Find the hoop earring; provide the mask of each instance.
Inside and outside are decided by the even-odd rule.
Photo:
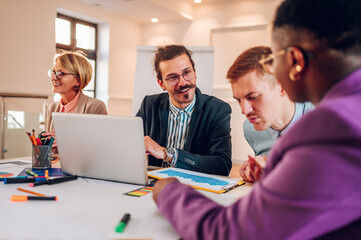
[[[291,72],[290,71],[289,76],[290,80],[294,82],[296,81],[296,79],[293,73]]]
[[[290,72],[289,75],[290,80],[294,82],[297,81],[294,73]],[[301,72],[302,68],[300,65],[296,65],[295,68],[296,72],[299,73]]]

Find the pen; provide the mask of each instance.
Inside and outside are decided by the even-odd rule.
[[[27,178],[27,176],[17,176],[15,177],[10,177],[13,178]],[[5,178],[8,178],[6,177],[2,177],[1,179],[0,177],[0,181],[4,181]]]
[[[58,200],[57,196],[32,196],[16,195],[12,195],[11,197],[11,201],[19,201],[36,200],[49,200],[56,201]]]
[[[32,135],[35,140],[35,129],[32,129]]]
[[[41,138],[39,139],[45,138],[45,137],[41,135],[47,131],[43,131],[38,134],[38,138]]]
[[[130,219],[130,215],[131,216],[129,213],[125,213],[127,214],[124,214],[121,220],[118,224],[115,229],[115,231],[119,233],[123,232],[124,229]]]
[[[49,145],[53,145],[52,144],[54,140],[54,138],[52,136],[50,139]]]
[[[46,179],[44,178],[22,178],[14,177],[12,178],[4,178],[4,184],[19,183],[32,183],[46,181]]]
[[[12,178],[4,178],[4,184],[13,183],[29,183],[46,181],[46,179],[44,178],[24,178],[14,177]]]
[[[56,178],[51,179],[47,180],[49,185],[54,184],[60,183],[73,180],[75,180],[79,177],[76,175],[71,175],[69,176],[68,176]]]
[[[29,183],[30,188],[31,187],[35,187],[36,186],[48,184],[48,181],[50,180],[48,180],[45,178],[44,177],[45,181],[37,182],[33,182]]]
[[[79,177],[76,175],[70,175],[72,176],[68,176],[56,178],[50,179],[40,182],[34,182],[29,184],[30,187],[33,187],[41,185],[48,184],[50,185],[64,182],[74,180],[75,180]]]
[[[31,137],[34,144],[35,145],[37,145],[37,143],[34,137],[32,135]]]
[[[47,195],[35,192],[21,188],[17,188],[17,190],[32,194],[39,196],[47,196]]]
[[[26,173],[35,177],[38,177],[38,174],[35,173],[28,169],[27,168]]]
[[[34,140],[30,133],[31,132],[26,132],[26,133],[28,136],[32,144],[35,145]]]
[[[42,145],[42,143],[40,139],[38,138],[35,139],[35,140],[37,144],[38,145]]]

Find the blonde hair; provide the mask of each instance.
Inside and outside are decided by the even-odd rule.
[[[77,77],[79,82],[79,86],[74,88],[80,90],[82,90],[88,85],[92,78],[92,74],[93,70],[91,65],[83,52],[79,51],[62,51],[55,55],[54,63],[55,62],[57,61],[70,73],[76,74],[76,78]]]

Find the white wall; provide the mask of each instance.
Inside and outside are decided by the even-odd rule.
[[[1,0],[0,5],[0,27],[1,31],[0,44],[0,92],[24,93],[35,94],[49,94],[50,88],[50,83],[47,75],[47,71],[52,65],[52,60],[55,53],[55,37],[54,33],[55,29],[56,6],[54,1],[40,0],[33,1],[19,0]]]
[[[233,110],[231,123],[232,131],[232,139],[233,149],[232,158],[233,162],[240,162],[247,158],[249,154],[254,155],[253,151],[243,137],[242,125],[245,118],[241,113],[239,106],[232,97],[232,93],[230,85],[225,77],[228,69],[235,59],[243,50],[256,45],[269,45],[270,41],[270,24],[279,0],[234,0],[236,1],[218,2],[204,5],[204,4],[197,5],[194,12],[195,17],[194,21],[188,21],[167,23],[151,24],[144,25],[142,31],[142,37],[141,41],[143,45],[159,45],[175,43],[190,46],[215,46],[215,55],[213,95],[217,96],[230,104]]]

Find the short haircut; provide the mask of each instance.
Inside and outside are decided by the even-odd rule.
[[[236,82],[238,78],[242,77],[247,74],[251,72],[256,71],[257,74],[262,75],[266,73],[262,66],[259,62],[262,58],[269,56],[272,52],[270,48],[265,46],[256,46],[245,51],[241,54],[237,58],[229,69],[226,78],[230,80],[231,83]]]
[[[191,57],[192,53],[191,51],[187,49],[184,45],[165,45],[167,46],[158,47],[157,51],[155,52],[154,61],[154,69],[159,80],[162,80],[162,74],[159,68],[159,64],[163,61],[167,61],[175,58],[183,54],[187,55],[192,65],[194,72],[195,70],[194,63]]]
[[[92,78],[92,72],[93,70],[91,65],[86,57],[85,57],[83,52],[79,51],[73,52],[75,51],[62,51],[55,55],[55,62],[57,61],[70,73],[76,74],[80,84],[78,88],[75,88],[81,90],[83,89],[88,85]]]
[[[277,9],[273,27],[275,30],[276,28],[289,27],[295,30],[301,29],[306,30],[314,34],[315,38],[321,40],[325,41],[326,47],[345,52],[350,52],[361,53],[361,0],[285,0]]]

